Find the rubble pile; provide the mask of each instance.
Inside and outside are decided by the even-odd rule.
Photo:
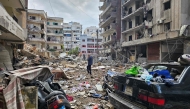
[[[113,109],[113,107],[108,101],[108,97],[106,91],[103,90],[102,86],[103,82],[103,78],[109,69],[116,71],[121,71],[121,68],[115,67],[115,69],[114,69],[109,66],[98,66],[98,63],[94,65],[93,64],[92,71],[93,78],[91,78],[90,74],[88,74],[86,70],[86,64],[88,63],[83,61],[79,63],[75,62],[62,61],[59,63],[57,63],[57,66],[54,64],[55,65],[50,67],[54,67],[52,71],[54,73],[56,72],[55,69],[58,69],[63,71],[65,75],[65,76],[59,74],[55,76],[55,82],[59,82],[66,93],[69,100],[71,104],[73,109]],[[123,70],[124,72],[124,67]]]

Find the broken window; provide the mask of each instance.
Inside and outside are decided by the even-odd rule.
[[[153,17],[152,12],[152,10],[149,10],[147,13],[147,21],[150,21],[148,22],[152,21]]]
[[[138,1],[136,1],[136,11],[139,7],[140,9],[140,2]]]
[[[169,1],[167,2],[165,2],[164,5],[164,10],[167,10],[171,8],[171,2]]]
[[[137,39],[141,39],[142,37],[142,35],[140,31],[136,32],[136,37]]]
[[[130,19],[129,24],[129,29],[132,28],[132,21]]]
[[[135,19],[136,26],[140,25],[140,16],[136,16]]]
[[[132,8],[133,7],[129,8],[128,13],[129,14],[133,13],[132,12]]]
[[[44,34],[41,34],[41,38],[44,39]]]
[[[37,36],[33,35],[31,36],[34,38]]]
[[[108,40],[110,40],[110,34],[108,37]]]
[[[166,31],[170,30],[170,21],[169,23],[165,23],[164,26],[164,30]]]
[[[151,35],[152,35],[152,28],[149,28],[148,30],[148,34]]]
[[[129,41],[132,41],[132,35],[129,36]]]

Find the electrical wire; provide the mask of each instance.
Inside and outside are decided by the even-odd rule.
[[[72,0],[68,0],[72,5],[80,10],[82,11],[80,12],[82,12],[94,20],[96,21],[98,20],[92,17],[80,8],[72,2],[70,1]]]
[[[51,8],[54,15],[55,18],[55,14],[50,0],[48,0]]]

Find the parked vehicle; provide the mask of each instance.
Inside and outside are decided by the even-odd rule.
[[[35,83],[36,86],[39,87],[38,90],[38,108],[40,109],[44,108],[45,109],[71,109],[71,107],[68,101],[65,93],[62,89],[60,85],[57,83],[52,83],[53,79],[53,76],[49,78],[44,82],[40,81],[37,80]]]
[[[145,68],[150,72],[153,72],[159,69],[164,70],[168,69],[167,70],[171,73],[170,74],[174,79],[174,81],[170,84],[166,82],[164,83],[152,82],[148,85],[145,81],[138,77],[131,77],[125,74],[120,74],[116,76],[113,76],[113,77],[111,81],[113,86],[109,85],[108,75],[105,76],[105,82],[103,86],[107,90],[111,104],[117,109],[190,109],[190,98],[189,100],[190,94],[190,78],[189,80],[190,74],[190,66],[182,66],[178,64],[172,63],[163,63],[159,64],[155,63],[157,64],[149,64],[144,67]]]

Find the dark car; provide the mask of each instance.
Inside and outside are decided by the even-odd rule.
[[[130,77],[124,74],[121,74],[113,77],[111,83],[112,81],[112,86],[111,86],[105,82],[103,86],[107,89],[110,102],[117,109],[190,109],[190,66],[182,66],[178,64],[174,63],[163,63],[159,64],[149,64],[144,67],[145,68],[150,72],[153,72],[157,70],[167,70],[171,73],[170,74],[174,79],[171,84],[164,83],[152,82],[148,84],[144,82],[146,81],[138,77]],[[107,77],[106,75],[105,80]]]

